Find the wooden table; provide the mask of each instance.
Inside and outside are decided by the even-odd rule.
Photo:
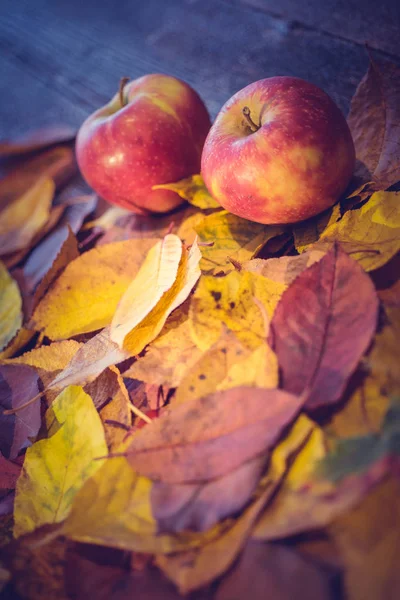
[[[233,93],[252,81],[275,75],[292,75],[310,80],[325,89],[346,114],[356,86],[367,68],[368,59],[364,44],[368,43],[375,57],[400,63],[400,4],[397,0],[255,0],[97,0],[0,0],[0,138],[12,137],[44,125],[64,123],[78,127],[86,116],[109,99],[116,92],[120,76],[136,77],[151,72],[163,72],[180,77],[194,86],[206,102],[212,117]]]

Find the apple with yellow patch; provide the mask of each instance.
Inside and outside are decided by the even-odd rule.
[[[345,190],[352,176],[355,163],[355,150],[350,131],[344,117],[332,99],[318,87],[299,78],[287,77],[273,77],[254,82],[235,94],[222,108],[208,135],[203,149],[201,171],[207,187],[216,200],[227,210],[243,218],[264,224],[280,224],[296,222],[311,217],[332,206]]]
[[[154,185],[175,182],[199,172],[202,148],[211,124],[207,109],[198,94],[186,83],[176,78],[161,74],[149,74],[129,83],[127,78],[122,79],[119,91],[108,104],[91,115],[82,125],[77,136],[76,147],[77,161],[84,179],[98,194],[111,203],[142,214],[153,212],[167,212],[183,202],[177,193],[167,190],[152,190]]]

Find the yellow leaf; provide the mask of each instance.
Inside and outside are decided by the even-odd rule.
[[[124,349],[129,352],[132,356],[139,354],[147,344],[154,340],[161,331],[170,313],[185,301],[200,276],[199,261],[201,256],[196,240],[190,249],[189,254],[183,247],[182,252],[182,256],[175,281],[171,288],[166,292],[158,303],[153,309],[124,339]]]
[[[36,308],[33,318],[34,324],[53,340],[65,339],[82,333],[91,332],[109,325],[122,296],[129,286],[148,250],[154,244],[154,240],[142,238],[117,242],[92,249],[71,262]]]
[[[166,189],[177,193],[181,197],[192,205],[204,210],[204,209],[221,208],[220,204],[211,196],[206,187],[203,178],[199,173],[177,182],[153,186],[153,189]]]
[[[243,346],[232,332],[226,331],[214,345],[202,355],[192,368],[187,370],[178,388],[173,400],[174,404],[205,396],[214,392],[240,386],[252,386],[269,388],[276,387],[278,383],[278,366],[276,356],[265,341],[253,351]]]
[[[28,329],[24,328],[19,329],[17,333],[8,344],[0,354],[0,361],[8,359],[25,347],[35,334],[35,332]]]
[[[0,260],[0,295],[1,299],[0,306],[0,350],[6,347],[16,334],[22,325],[22,301],[18,285],[10,275],[8,271]]]
[[[187,308],[182,308],[173,312],[167,321],[164,328],[160,334],[149,346],[144,357],[139,357],[127,371],[125,371],[124,376],[140,380],[150,384],[163,385],[170,387],[178,387],[186,371],[193,366],[202,354],[191,338]]]
[[[330,527],[329,532],[339,552],[341,561],[344,565],[344,581],[346,592],[346,597],[350,600],[375,600],[380,599],[395,600],[400,597],[400,574],[398,566],[400,549],[400,483],[394,476],[389,478],[374,490],[363,500],[361,504],[336,520]]]
[[[319,479],[315,474],[316,468],[320,461],[326,454],[323,432],[315,424],[308,420],[311,425],[310,435],[292,463],[290,468],[277,494],[261,516],[253,533],[253,537],[258,539],[271,540],[283,538],[303,532],[324,527],[333,521],[337,516],[350,508],[365,494],[365,490],[370,484],[367,477],[364,481],[355,480],[350,482],[345,481],[342,487],[338,488],[330,481]],[[275,450],[270,463],[274,463]],[[301,415],[302,420],[307,418]]]
[[[202,247],[202,260],[200,264],[201,270],[206,273],[217,273],[221,271],[226,273],[235,269],[229,259],[232,258],[238,262],[242,262],[253,257],[260,248],[270,239],[284,232],[284,228],[280,226],[263,225],[242,219],[224,210],[205,217],[201,223],[195,227],[201,242],[212,243],[214,245]]]
[[[0,213],[0,255],[8,254],[24,248],[28,245],[37,232],[43,228],[49,217],[51,204],[55,189],[55,185],[51,178],[41,177],[24,193],[13,202],[9,203]]]
[[[375,270],[387,263],[400,249],[400,192],[376,192],[371,197],[361,208],[347,211],[339,222],[331,225],[322,233],[321,239],[328,240],[337,240],[343,244],[343,249],[349,253],[367,271]]]
[[[82,344],[74,340],[67,340],[59,342],[55,342],[47,346],[41,346],[25,353],[19,357],[5,361],[8,364],[23,364],[37,368],[35,369],[51,372],[64,369],[82,345]]]
[[[198,211],[193,214],[191,214],[183,220],[178,229],[177,232],[178,237],[187,245],[192,244],[197,237],[196,228],[204,219],[204,213]]]
[[[292,229],[293,231],[295,248],[300,253],[304,252],[312,244],[318,241],[322,233],[331,225],[337,222],[341,216],[341,212],[340,203],[336,203],[333,207],[314,217],[293,225]]]
[[[108,367],[117,364],[129,357],[129,354],[110,340],[109,333],[109,328],[106,328],[81,346],[61,372],[48,384],[48,388],[57,390],[61,390],[70,385],[83,385],[92,381]]]
[[[192,338],[201,350],[206,350],[218,341],[223,331],[223,324],[236,334],[241,343],[251,349],[255,349],[265,341],[268,331],[269,321],[283,292],[286,288],[284,284],[272,281],[260,275],[244,271],[240,272],[233,271],[224,277],[202,276],[192,300],[189,313]]]
[[[176,279],[182,254],[182,242],[175,234],[167,234],[164,239],[156,243],[149,252],[139,271],[120,300],[118,306],[111,323],[110,334],[110,339],[122,347],[126,335],[132,331],[152,310],[156,306],[163,296],[173,285]]]
[[[77,494],[71,511],[64,525],[63,532],[67,537],[87,543],[92,543],[145,553],[167,553],[190,548],[202,544],[210,537],[210,533],[182,533],[178,535],[160,533],[157,529],[157,524],[152,515],[151,506],[152,481],[146,477],[138,475],[131,467],[126,457],[117,457],[105,459],[100,469],[88,480]],[[129,444],[129,440],[118,449],[123,452]]]
[[[56,432],[49,438],[40,440],[27,450],[22,472],[17,484],[14,511],[14,519],[15,523],[14,534],[17,537],[29,532],[46,523],[60,522],[66,518],[76,494],[86,480],[96,472],[100,465],[94,458],[105,455],[107,451],[102,424],[90,397],[80,387],[69,387],[57,397],[46,414],[46,420],[52,419],[57,425]]]

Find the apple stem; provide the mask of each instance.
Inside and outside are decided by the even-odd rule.
[[[122,107],[123,107],[127,104],[126,100],[124,96],[124,89],[127,83],[130,79],[129,77],[123,77],[120,79],[119,90],[119,99],[121,106]]]
[[[245,106],[242,110],[242,112],[252,132],[255,132],[261,127],[255,123],[252,119],[250,115],[250,111],[249,107]]]

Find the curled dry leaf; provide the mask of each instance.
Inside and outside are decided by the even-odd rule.
[[[313,264],[321,259],[326,253],[327,249],[322,247],[315,246],[300,256],[283,256],[278,258],[262,259],[253,259],[242,264],[242,268],[247,271],[261,275],[277,283],[283,284],[287,286],[291,284],[298,275]]]
[[[153,240],[137,239],[107,245],[88,251],[69,264],[37,307],[33,316],[34,325],[41,330],[51,339],[55,340],[68,338],[83,333],[94,331],[110,324],[118,303],[133,278],[136,274],[147,251],[153,244]]]
[[[134,356],[140,353],[145,347],[149,343],[154,340],[161,331],[169,315],[186,300],[197,281],[200,276],[199,262],[201,256],[196,240],[191,247],[189,253],[182,247],[182,254],[175,280],[170,288],[164,293],[159,301],[154,307],[125,337],[123,342],[124,348],[130,355]]]
[[[251,259],[263,245],[270,239],[283,233],[285,228],[277,226],[264,225],[248,221],[232,214],[224,210],[205,217],[195,228],[201,242],[206,243],[212,243],[212,245],[202,247],[202,259],[200,265],[202,272],[206,273],[231,272],[234,268],[230,258],[240,262]]]
[[[243,271],[233,271],[224,277],[202,276],[191,302],[189,314],[192,339],[201,350],[205,351],[218,341],[225,326],[236,334],[241,343],[251,349],[255,349],[264,342],[268,332],[270,319],[281,296],[287,285],[267,279],[260,275]]]
[[[17,409],[38,393],[38,376],[34,369],[24,365],[0,365],[0,406],[2,410],[0,417],[0,450],[3,455],[11,459],[17,457],[20,451],[29,445],[29,440],[37,435],[40,425],[40,404],[36,404],[22,409],[15,415],[4,414],[4,410]]]
[[[283,428],[291,422],[301,406],[301,399],[280,390],[271,390],[248,387],[239,387],[216,393],[178,405],[145,428],[133,438],[127,449],[127,456],[130,463],[137,472],[152,479],[169,483],[202,482],[221,476],[236,468],[245,462],[267,451],[275,443]],[[219,418],[222,413],[225,419]]]
[[[162,241],[155,244],[149,251],[136,276],[127,289],[121,299],[116,310],[111,323],[110,336],[112,340],[122,346],[125,338],[152,310],[159,302],[163,296],[173,285],[177,277],[178,269],[182,255],[182,242],[175,234],[167,234]]]
[[[388,62],[378,63],[370,58],[369,70],[360,83],[352,100],[348,122],[355,143],[357,163],[356,174],[361,181],[367,182],[372,181],[372,188],[376,190],[384,190],[400,180],[400,132],[399,128],[400,114],[400,71],[399,67]]]
[[[14,156],[20,154],[36,151],[51,145],[66,142],[73,140],[76,134],[76,130],[68,125],[59,125],[57,126],[49,126],[26,134],[13,140],[0,141],[0,157]]]
[[[340,399],[348,379],[355,369],[361,357],[368,347],[376,327],[377,320],[378,302],[376,292],[370,279],[356,262],[349,257],[338,245],[333,245],[327,254],[319,261],[301,273],[284,293],[271,322],[271,343],[278,357],[278,362],[281,369],[282,387],[294,394],[306,394],[306,408],[313,409],[332,404]]]
[[[28,191],[5,207],[0,214],[0,255],[8,254],[24,248],[29,245],[34,236],[41,230],[48,220],[50,213],[50,208],[54,193],[55,188],[54,183],[51,179],[43,177],[37,180]]]
[[[177,193],[178,195],[191,204],[196,207],[204,210],[209,209],[221,208],[220,204],[211,196],[206,187],[203,179],[200,173],[189,177],[178,182],[158,185],[153,186],[153,189],[166,189]]]
[[[400,249],[400,192],[376,192],[371,197],[361,208],[347,211],[341,220],[327,227],[321,235],[321,240],[336,241],[340,242],[344,250],[360,263],[364,270],[369,271],[380,268],[392,258]]]
[[[90,397],[79,387],[71,386],[59,395],[46,414],[46,422],[51,425],[48,438],[39,440],[27,450],[22,472],[17,484],[14,515],[14,535],[17,537],[29,532],[46,523],[62,522],[68,514],[75,495],[86,479],[93,475],[100,465],[94,458],[106,455],[107,449],[102,424]]]
[[[22,301],[19,289],[16,283],[0,260],[0,295],[1,299],[0,306],[0,350],[3,350],[16,335],[22,325]]]

